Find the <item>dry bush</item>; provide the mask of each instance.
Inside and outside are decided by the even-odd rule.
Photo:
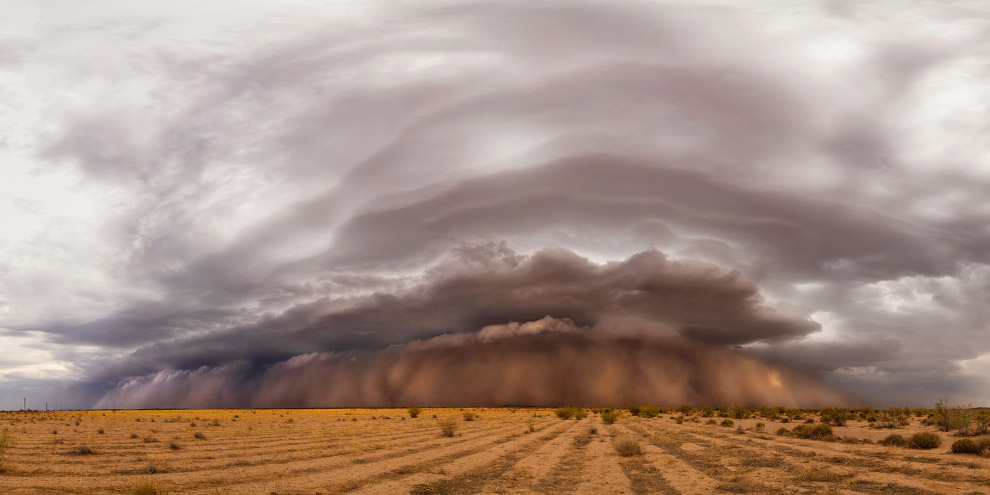
[[[446,418],[438,422],[438,424],[441,430],[442,436],[449,437],[453,437],[455,433],[458,428],[458,425],[454,419],[450,418]]]
[[[418,407],[411,407],[409,408],[408,409],[408,413],[411,418],[417,418],[420,413],[422,412],[422,408]]]
[[[792,434],[797,438],[817,440],[833,440],[835,437],[832,428],[826,424],[802,424],[797,426],[792,430]]]
[[[177,442],[171,441],[168,446],[172,450],[179,450],[182,448],[181,447]]]
[[[761,433],[765,432],[766,431],[766,427],[765,423],[759,422],[754,426],[754,431]]]
[[[620,416],[620,412],[612,410],[614,411],[607,411],[601,413],[601,418],[604,424],[610,425],[615,423]]]
[[[639,416],[647,418],[651,418],[659,416],[663,412],[660,408],[654,407],[641,407],[639,411]]]
[[[581,408],[575,408],[574,412],[574,416],[576,420],[581,420],[587,417],[587,412],[585,409]]]
[[[877,443],[884,445],[893,446],[903,446],[907,445],[907,440],[902,435],[898,434],[891,434],[881,440]]]
[[[966,439],[961,439],[954,442],[951,447],[951,451],[954,453],[965,453],[974,454],[979,453],[980,449],[978,447],[977,443],[971,439],[965,438]]]
[[[475,417],[475,414],[471,412],[465,412],[462,414],[465,421],[473,421]]]
[[[626,436],[615,439],[614,448],[618,454],[624,457],[639,455],[642,453],[639,442],[633,438]]]
[[[134,487],[129,491],[129,495],[165,495],[168,493],[159,489],[150,483],[144,483]]]
[[[933,419],[936,426],[942,431],[958,430],[962,433],[968,432],[973,420],[973,412],[970,406],[949,406],[946,401],[941,400],[936,403],[935,411]]]
[[[90,447],[85,445],[81,445],[70,449],[67,453],[70,455],[94,455],[98,453]]]
[[[939,447],[941,444],[941,439],[937,434],[929,432],[922,432],[912,435],[908,443],[908,447],[916,449],[933,449]]]
[[[194,434],[194,438],[200,440],[206,440],[206,436],[202,433],[200,432],[198,432]]]
[[[554,409],[554,414],[559,418],[563,420],[569,419],[575,415],[576,408],[568,407],[563,407]]]
[[[734,426],[734,422],[730,419],[725,419],[721,421],[720,426],[725,427],[730,427]]]
[[[528,428],[528,432],[534,432],[536,431],[535,427],[535,423],[533,419],[530,418],[526,420],[526,424]]]

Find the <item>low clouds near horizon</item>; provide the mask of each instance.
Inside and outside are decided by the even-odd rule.
[[[27,2],[0,27],[0,219],[0,382],[0,408],[18,408],[21,396],[62,406],[334,405],[527,401],[537,392],[554,400],[820,404],[925,405],[941,398],[990,406],[990,91],[990,4],[984,1],[907,5],[897,2],[491,2],[182,3],[161,8],[108,0],[84,8],[69,2]],[[458,381],[445,394],[421,385],[442,376],[488,376],[473,396]],[[603,378],[640,384],[628,395],[605,391]],[[608,376],[571,366],[588,359],[601,362]],[[560,385],[564,371],[584,385],[577,391]],[[524,387],[532,374],[544,374],[541,386]],[[730,369],[735,381],[718,387]]]

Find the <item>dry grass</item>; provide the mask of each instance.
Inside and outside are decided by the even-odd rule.
[[[850,417],[844,426],[824,425],[813,411],[690,410],[635,416],[628,413],[609,425],[605,410],[597,410],[580,424],[559,420],[552,409],[428,409],[415,421],[405,408],[388,410],[284,410],[96,411],[65,413],[0,413],[0,452],[4,451],[0,488],[1,494],[85,493],[95,495],[161,494],[222,495],[297,495],[321,493],[587,493],[777,493],[965,495],[988,492],[990,457],[981,457],[982,446],[990,456],[990,440],[986,437],[957,438],[915,419],[897,430],[907,444],[917,434],[930,433],[942,442],[930,450],[911,450],[879,444],[891,430],[870,428],[866,418]],[[759,422],[769,433],[785,427],[783,436],[760,434]],[[466,423],[461,417],[466,411],[482,417]],[[732,429],[718,426],[725,418],[733,421]],[[451,424],[449,435],[438,427]]]

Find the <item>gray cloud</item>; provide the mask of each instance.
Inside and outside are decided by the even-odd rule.
[[[63,379],[109,387],[164,370],[187,379],[201,366],[235,384],[297,355],[378,352],[391,345],[551,315],[618,337],[673,336],[716,354],[726,347],[772,366],[791,367],[877,400],[920,403],[948,391],[987,402],[985,380],[971,362],[989,354],[986,271],[990,263],[986,113],[990,11],[980,2],[944,6],[829,2],[786,7],[773,3],[689,5],[589,2],[429,2],[407,7],[371,2],[353,8],[217,4],[198,17],[181,7],[153,12],[124,3],[82,11],[67,4],[43,10],[37,36],[4,46],[0,70],[13,67],[15,76],[0,78],[8,119],[0,121],[5,163],[0,189],[0,214],[9,220],[0,237],[0,335],[30,335],[63,369]]]

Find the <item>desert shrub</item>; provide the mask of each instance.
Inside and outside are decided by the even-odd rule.
[[[831,440],[835,438],[831,426],[824,424],[802,424],[794,428],[792,432],[796,437],[804,439],[821,440]]]
[[[407,409],[409,416],[412,418],[417,418],[420,413],[422,412],[422,408],[418,407],[411,407]]]
[[[639,442],[633,438],[626,436],[620,437],[614,442],[614,447],[617,453],[623,457],[627,457],[641,454],[641,448]]]
[[[150,436],[143,438],[144,443],[155,443],[159,441],[155,438],[156,437]]]
[[[754,431],[759,432],[761,433],[766,431],[766,426],[763,422],[758,422],[754,427]]]
[[[639,416],[641,410],[641,406],[629,406],[628,409],[631,415],[635,416]]]
[[[67,452],[70,455],[94,455],[98,452],[86,445],[82,445],[73,448]]]
[[[984,410],[980,410],[974,415],[971,429],[971,433],[975,435],[982,435],[990,433],[990,410]]]
[[[706,421],[706,424],[711,425],[717,425],[717,421],[713,418],[711,418]]]
[[[576,420],[580,420],[585,418],[586,416],[587,418],[587,412],[582,408],[576,408],[574,412],[574,416]]]
[[[956,441],[952,444],[951,449],[952,453],[965,453],[976,454],[980,452],[977,442],[973,440],[968,438],[964,438]]]
[[[675,421],[676,424],[683,424],[684,421],[683,418],[677,418]]]
[[[653,407],[641,407],[639,412],[639,416],[647,418],[653,418],[659,416],[662,412],[661,408]]]
[[[536,432],[534,420],[530,418],[526,420],[527,427],[529,432]]]
[[[567,407],[560,408],[556,408],[553,413],[559,418],[563,420],[570,419],[574,414],[574,409]]]
[[[907,440],[902,435],[898,434],[890,434],[878,442],[883,445],[894,446],[904,446],[907,444]]]
[[[703,417],[710,418],[714,416],[715,414],[715,410],[712,406],[708,405],[706,405],[701,409],[699,414]]]
[[[844,426],[848,420],[853,418],[851,412],[844,409],[830,407],[826,407],[820,411],[821,422],[837,426]]]
[[[614,424],[621,414],[617,411],[610,411],[601,413],[601,418],[604,424],[611,425],[609,424]]]
[[[922,449],[933,449],[939,447],[941,444],[941,439],[937,434],[929,432],[922,432],[912,435],[908,443],[909,448]]]
[[[588,432],[590,435],[594,435],[598,433],[596,426],[595,428],[594,426],[590,428]]]
[[[465,421],[473,421],[475,417],[475,414],[471,412],[463,412],[462,415]]]
[[[98,434],[105,434],[105,430],[103,428],[99,428],[97,431]]]
[[[173,441],[170,441],[168,447],[172,450],[180,450],[181,448],[181,446],[177,443]]]
[[[936,404],[934,416],[934,423],[940,430],[945,431],[958,430],[964,433],[969,431],[973,417],[973,413],[970,406],[949,406],[945,401],[941,400]]]
[[[453,437],[458,427],[456,421],[450,418],[446,418],[438,422],[438,424],[441,430],[442,436],[449,437]]]
[[[135,433],[133,433],[129,435],[129,438],[134,439],[136,439],[140,437]]]
[[[202,433],[200,432],[198,432],[194,434],[194,438],[200,440],[206,440],[206,436]]]
[[[155,487],[153,484],[148,483],[144,483],[134,487],[129,491],[129,495],[164,495],[167,493]]]
[[[720,426],[725,427],[730,427],[734,426],[734,422],[730,419],[725,419],[721,421]]]
[[[677,411],[681,413],[682,416],[687,416],[693,413],[693,409],[691,406],[686,404],[683,404],[677,408]]]

